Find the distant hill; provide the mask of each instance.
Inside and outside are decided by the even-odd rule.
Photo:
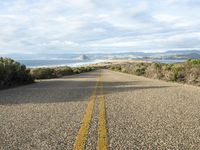
[[[84,60],[89,60],[89,57],[83,54],[84,55],[81,55],[77,58],[75,59],[83,61]]]
[[[173,51],[166,51],[165,54],[178,54],[176,55],[181,54],[179,55],[184,54],[188,54],[193,53],[200,54],[200,50],[185,50],[177,51],[171,50]]]
[[[152,59],[159,59],[172,60],[176,60],[183,59],[181,60],[192,59],[199,59],[200,57],[200,53],[190,52],[192,53],[185,52],[187,53],[178,53],[174,52],[176,53],[170,53],[157,55],[149,57],[147,58]]]
[[[196,53],[187,53],[189,54],[176,55],[175,59],[176,58],[187,59],[199,59],[200,58],[200,54]]]

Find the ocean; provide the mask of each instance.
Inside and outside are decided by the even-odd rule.
[[[97,63],[103,61],[101,60],[66,60],[54,59],[56,60],[52,59],[54,60],[16,60],[22,64],[26,65],[27,68],[32,68],[47,67],[51,67],[66,66],[74,67],[83,66],[85,65]]]
[[[94,59],[92,60],[93,59],[87,60],[77,60],[73,59],[69,60],[70,59],[66,60],[68,59],[64,60],[65,59],[52,59],[46,60],[48,59],[42,60],[34,60],[30,59],[32,60],[16,60],[22,64],[26,65],[27,68],[32,68],[47,67],[51,67],[66,66],[75,67],[82,66],[86,65],[93,64],[105,61],[107,60]],[[187,61],[185,60],[150,60],[153,62],[168,63],[168,64],[180,62]]]

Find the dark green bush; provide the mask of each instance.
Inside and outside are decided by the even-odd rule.
[[[112,65],[110,68],[111,70],[120,71],[122,70],[122,67],[119,65]]]
[[[68,67],[63,67],[61,68],[56,68],[55,71],[57,77],[65,76],[68,75],[72,75],[73,73],[73,72],[72,68]]]
[[[139,76],[145,75],[145,68],[138,68],[135,70],[135,74]]]
[[[73,73],[75,74],[79,74],[84,72],[88,72],[94,70],[95,70],[95,68],[88,66],[86,67],[77,67],[73,68]]]
[[[199,65],[200,63],[200,59],[196,59],[194,60],[190,59],[186,62],[193,64],[194,65]]]
[[[8,87],[13,86],[25,84],[32,83],[34,81],[30,74],[30,70],[25,68],[27,67],[9,58],[0,58],[0,88]]]
[[[56,77],[56,72],[54,68],[35,68],[37,69],[32,69],[31,71],[31,75],[36,79],[45,79],[56,78],[57,76]]]
[[[80,74],[81,72],[79,68],[73,68],[73,73],[76,74]]]
[[[65,66],[67,67],[48,68],[40,68],[32,69],[31,71],[31,75],[36,79],[47,79],[56,78],[68,75],[77,74],[85,72],[87,72],[91,71],[95,68],[89,67],[77,67],[73,68],[69,67]]]

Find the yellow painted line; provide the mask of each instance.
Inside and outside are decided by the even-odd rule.
[[[101,77],[101,94],[100,99],[99,114],[99,125],[98,129],[99,127],[98,132],[98,142],[97,149],[100,150],[106,150],[108,149],[107,138],[106,120],[105,104],[104,91],[103,79]]]
[[[79,132],[76,138],[76,141],[75,141],[73,150],[84,150],[85,144],[87,139],[88,133],[89,128],[91,120],[94,107],[96,98],[96,95],[98,83],[100,81],[97,81],[96,84],[95,88],[91,97],[90,98],[89,102],[88,103],[87,109],[84,115],[81,127],[79,130]]]

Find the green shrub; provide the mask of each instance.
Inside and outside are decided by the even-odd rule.
[[[55,69],[55,73],[57,77],[63,77],[61,76],[72,75],[73,73],[73,72],[72,68],[68,67],[64,67],[60,68],[57,68]]]
[[[56,78],[57,76],[56,77],[56,73],[55,69],[51,68],[35,68],[37,69],[32,69],[31,71],[31,75],[36,79],[45,79]]]
[[[121,66],[119,65],[114,65],[110,67],[111,70],[120,71],[122,70]]]
[[[190,84],[192,84],[199,85],[200,87],[200,65],[197,66],[194,67],[193,66],[187,74],[187,79],[186,77],[187,81],[186,82]]]
[[[32,69],[31,71],[31,75],[36,79],[45,79],[56,78],[68,75],[77,74],[85,72],[91,71],[95,68],[89,67],[77,67],[73,68],[69,67],[66,66],[66,67],[49,68],[40,68]]]
[[[171,64],[153,63],[144,63],[146,62],[140,63],[135,63],[119,64],[111,65],[110,64],[109,69],[116,71],[120,71],[126,73],[142,76],[148,77],[150,78],[161,79],[163,80],[176,82],[187,83],[191,84],[200,85],[200,59],[196,60],[188,60],[187,62]]]
[[[80,69],[76,68],[73,68],[73,73],[76,74],[80,74],[81,73]]]
[[[158,79],[162,79],[163,77],[162,64],[158,63],[153,63],[147,67],[146,72],[146,77]]]
[[[2,58],[1,56],[0,61],[0,88],[8,87],[18,85],[32,83],[34,81],[30,74],[30,70],[25,68],[27,67],[26,66],[19,63],[9,58]]]
[[[135,70],[135,74],[139,76],[141,76],[145,74],[145,68],[143,67],[141,68],[136,68]]]
[[[193,64],[194,65],[200,65],[200,59],[196,59],[194,60],[190,59],[186,62]]]
[[[75,74],[79,74],[84,72],[88,72],[96,69],[93,67],[88,66],[86,67],[77,67],[73,68],[73,73]]]

